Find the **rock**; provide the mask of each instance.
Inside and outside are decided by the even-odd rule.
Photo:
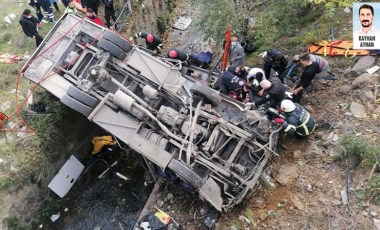
[[[259,214],[259,218],[261,221],[261,222],[265,221],[268,217],[268,214],[265,212],[260,212]]]
[[[332,203],[333,206],[338,206],[343,205],[341,204],[343,203],[338,200],[333,200]]]
[[[295,150],[297,151],[294,151],[293,156],[294,160],[295,158],[296,160],[301,158],[302,156],[302,152],[300,150]]]
[[[336,134],[334,134],[332,138],[333,143],[334,142],[337,142],[339,140],[339,136]]]
[[[368,90],[368,91],[363,92],[359,94],[359,97],[363,103],[364,105],[366,102],[373,101],[374,97],[374,93],[373,95],[372,91]]]
[[[363,216],[367,217],[369,215],[368,212],[367,212],[363,210],[361,213]]]
[[[372,212],[370,213],[372,217],[376,217],[377,215],[377,213],[376,212]]]
[[[380,230],[380,220],[376,219],[373,219],[375,227],[375,229]]]
[[[380,106],[376,106],[378,107],[372,112],[379,114],[380,114]]]
[[[376,61],[376,57],[374,56],[362,56],[358,61],[352,68],[350,72],[350,74],[354,77],[358,76],[363,73],[366,72],[367,69],[372,67],[374,66]]]
[[[309,155],[315,155],[322,154],[322,152],[314,142],[312,142],[306,149],[304,155],[308,156]]]
[[[238,230],[237,227],[233,226],[232,227],[231,225],[230,230]]]
[[[295,194],[293,194],[291,198],[294,205],[298,210],[302,211],[304,210],[304,206],[303,204]]]
[[[367,111],[372,113],[375,109],[371,102],[369,101],[368,100],[365,104],[365,106],[367,110]]]
[[[351,85],[351,89],[362,88],[362,86],[367,85],[374,85],[374,80],[369,73],[365,73],[361,75],[354,80]]]
[[[365,115],[365,107],[363,105],[356,102],[352,102],[350,106],[350,110],[353,115],[354,116],[359,118],[363,118]]]
[[[282,165],[280,168],[276,177],[276,179],[279,183],[283,185],[287,185],[292,179],[296,178],[298,172],[298,168],[297,165]]]
[[[312,186],[311,184],[308,184],[306,188],[306,189],[308,192],[312,192],[313,191]]]
[[[340,87],[339,88],[337,92],[342,95],[347,94],[351,89],[352,88],[348,85],[344,85]]]

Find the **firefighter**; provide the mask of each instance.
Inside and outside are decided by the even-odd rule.
[[[292,102],[291,100],[286,99],[281,102],[280,111],[282,113],[285,115],[286,119],[279,118],[275,118],[275,122],[281,124],[285,133],[292,135],[295,134],[301,136],[308,136],[315,130],[316,126],[315,120],[311,116],[309,112],[303,107],[300,104]]]
[[[248,85],[247,81],[244,80],[235,75],[228,71],[226,71],[219,75],[219,76],[215,84],[210,85],[215,87],[215,89],[226,95],[228,95],[233,98],[240,101],[245,101],[248,90]]]
[[[146,45],[146,46],[148,49],[160,54],[161,53],[161,49],[163,45],[161,39],[157,36],[143,32],[140,32],[136,34],[132,37],[135,39],[139,37],[145,39]]]
[[[177,49],[170,49],[167,53],[167,57],[172,59],[176,59],[182,61],[180,62],[185,62],[189,59],[189,55],[184,52]]]

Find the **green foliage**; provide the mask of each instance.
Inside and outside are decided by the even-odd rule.
[[[350,7],[350,9],[355,1],[356,3],[356,0],[313,0],[313,3],[317,4],[324,5],[325,9],[326,9],[324,15],[325,18],[334,18],[336,15],[336,11],[341,8]]]
[[[53,214],[58,212],[61,207],[62,203],[62,201],[58,199],[53,199],[45,206],[44,207],[44,208],[40,210],[39,215],[40,217],[45,218],[51,216]]]
[[[14,217],[7,219],[6,222],[9,230],[22,230],[26,229],[26,228],[22,226],[19,219],[15,217]]]
[[[357,137],[352,135],[344,135],[341,140],[334,150],[334,159],[340,161],[344,160],[348,160],[352,162],[356,165],[361,162],[365,165],[371,166],[375,163],[380,159],[380,147],[360,136]]]
[[[203,16],[197,23],[200,30],[204,33],[206,37],[210,37],[214,39],[218,46],[223,42],[225,36],[224,35],[227,27],[231,24],[233,34],[241,35],[244,31],[244,19],[243,14],[239,14],[235,9],[233,1],[229,0],[209,0],[202,3],[206,13]]]
[[[10,179],[6,178],[0,178],[0,190],[8,188],[12,185],[12,181]]]
[[[8,32],[1,34],[0,37],[0,42],[1,44],[9,42],[12,38],[12,34],[10,33],[6,33]]]
[[[244,211],[246,212],[244,213],[247,218],[249,219],[250,223],[250,224],[252,227],[256,227],[257,223],[257,220],[252,209],[248,208]]]
[[[165,12],[161,13],[157,18],[157,28],[160,34],[163,34],[167,29],[169,25],[170,21],[170,14]]]
[[[378,175],[374,175],[368,182],[362,190],[357,191],[356,196],[358,199],[362,200],[366,200],[370,199],[371,200],[378,206],[380,206],[380,196],[379,192],[380,186],[380,176]]]
[[[278,1],[274,0],[270,0],[265,7],[265,10],[261,10],[257,12],[256,18],[256,22],[252,32],[257,46],[261,46],[265,44],[269,44],[272,43],[285,34],[290,34],[298,31],[295,26],[301,23],[300,18],[307,15],[312,12],[317,10],[312,8],[308,1],[298,0],[288,0],[282,1],[280,5]]]

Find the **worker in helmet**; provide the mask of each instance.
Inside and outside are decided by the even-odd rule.
[[[166,55],[168,58],[180,60],[181,62],[185,62],[189,59],[189,55],[184,52],[177,49],[170,49],[167,53],[167,55]]]
[[[210,86],[215,89],[226,95],[229,95],[230,97],[240,101],[245,101],[248,90],[248,82],[242,79],[228,71],[224,71],[226,72],[221,73],[218,78],[215,84],[211,84]]]
[[[281,113],[285,114],[286,119],[276,118],[273,120],[277,123],[282,124],[283,129],[286,133],[291,135],[296,134],[300,136],[309,136],[315,129],[316,125],[315,121],[311,116],[309,112],[303,107],[300,104],[292,102],[291,100],[285,99],[281,103],[279,110]]]
[[[136,34],[132,37],[135,39],[139,37],[145,39],[146,45],[146,47],[150,50],[154,51],[156,53],[161,53],[161,49],[163,45],[161,39],[157,36],[143,32],[140,32]]]

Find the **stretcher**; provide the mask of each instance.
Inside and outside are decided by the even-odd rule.
[[[338,40],[336,41],[332,41],[330,42],[326,41],[322,41],[314,43],[308,46],[308,52],[310,53],[327,56],[342,56],[349,57],[360,56],[373,55],[377,55],[377,53],[375,52],[370,52],[369,50],[359,49],[353,49],[353,42],[351,41]]]

